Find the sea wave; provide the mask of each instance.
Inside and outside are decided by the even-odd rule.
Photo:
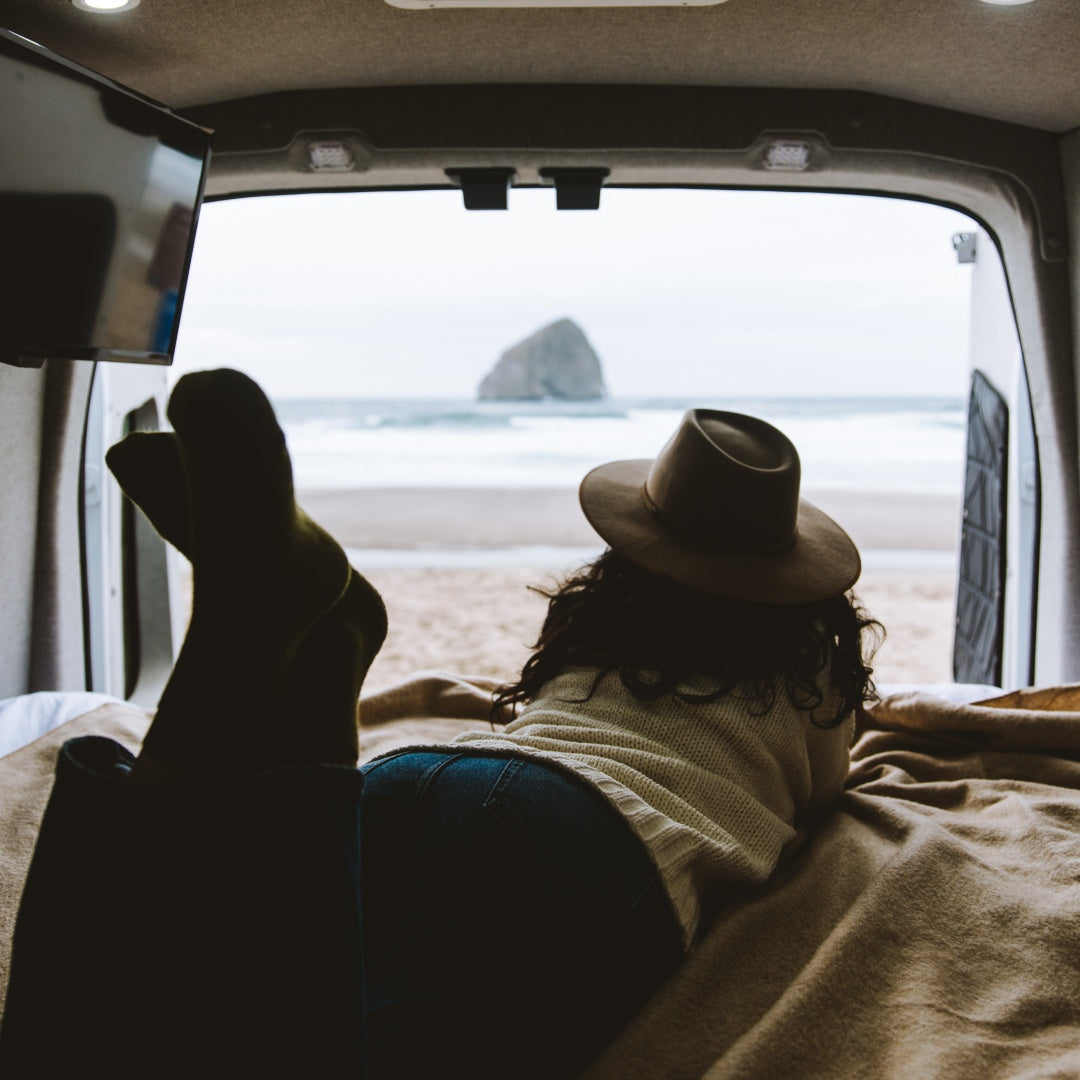
[[[285,401],[276,403],[292,452],[298,485],[311,487],[420,486],[498,487],[575,487],[587,470],[608,460],[654,457],[675,429],[685,409],[701,403],[657,398],[595,402],[479,403],[455,401]],[[964,403],[941,399],[744,399],[710,404],[761,416],[786,432],[800,450],[804,489],[959,492],[964,458]]]
[[[569,402],[550,400],[531,402],[467,402],[432,400],[368,400],[356,399],[300,400],[284,399],[274,403],[281,421],[288,425],[315,424],[349,429],[392,428],[504,428],[537,419],[572,418],[576,419],[599,418],[626,419],[627,408],[609,401]]]

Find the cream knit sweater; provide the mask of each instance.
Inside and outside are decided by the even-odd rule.
[[[702,894],[717,883],[756,884],[767,880],[803,819],[827,807],[839,793],[847,775],[854,717],[829,730],[814,726],[805,711],[793,707],[782,691],[770,712],[755,716],[753,704],[736,693],[707,704],[687,704],[671,695],[642,703],[625,690],[615,672],[605,676],[589,699],[585,700],[597,672],[578,668],[559,675],[500,732],[468,732],[453,741],[477,749],[509,749],[550,758],[595,784],[626,818],[655,861],[689,945],[700,927]]]

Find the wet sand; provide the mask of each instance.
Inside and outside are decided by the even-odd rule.
[[[303,508],[348,548],[408,549],[423,546],[462,545],[493,547],[520,545],[591,546],[598,541],[578,507],[576,491],[571,489],[375,488],[348,490],[304,490],[297,494]],[[957,496],[823,491],[804,495],[845,527],[860,549],[954,550],[959,524],[959,501]]]
[[[354,552],[354,561],[384,595],[390,615],[390,634],[370,673],[366,690],[380,689],[418,670],[437,669],[509,679],[520,669],[543,618],[547,602],[528,588],[532,585],[548,586],[599,544],[577,506],[576,493],[570,490],[414,489],[364,489],[352,491],[302,491],[297,496],[306,510]],[[874,665],[879,684],[950,681],[956,547],[959,516],[958,498],[947,496],[891,495],[838,492],[808,492],[806,496],[844,525],[864,554],[864,572],[856,591],[866,608],[886,626],[887,637]]]

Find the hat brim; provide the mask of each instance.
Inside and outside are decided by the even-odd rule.
[[[643,485],[653,461],[646,459],[614,461],[591,470],[583,479],[579,492],[580,504],[590,524],[612,548],[642,568],[695,590],[740,600],[765,603],[812,603],[843,594],[858,580],[862,563],[856,546],[842,527],[808,501],[799,499],[796,542],[788,548],[768,553],[746,553],[723,551],[677,534],[644,503]]]

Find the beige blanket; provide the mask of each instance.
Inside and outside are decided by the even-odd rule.
[[[950,705],[919,694],[896,695],[872,710],[856,745],[850,784],[832,813],[791,855],[767,887],[752,895],[734,895],[679,971],[587,1073],[588,1080],[728,1080],[732,1078],[962,1078],[1080,1077],[1080,686],[1017,693],[975,706]],[[97,709],[0,762],[3,877],[0,892],[0,959],[4,984],[12,920],[59,743],[72,735],[100,731],[134,747],[148,718],[133,707]],[[364,700],[363,758],[400,746],[435,741],[486,723],[489,683],[430,673]]]

